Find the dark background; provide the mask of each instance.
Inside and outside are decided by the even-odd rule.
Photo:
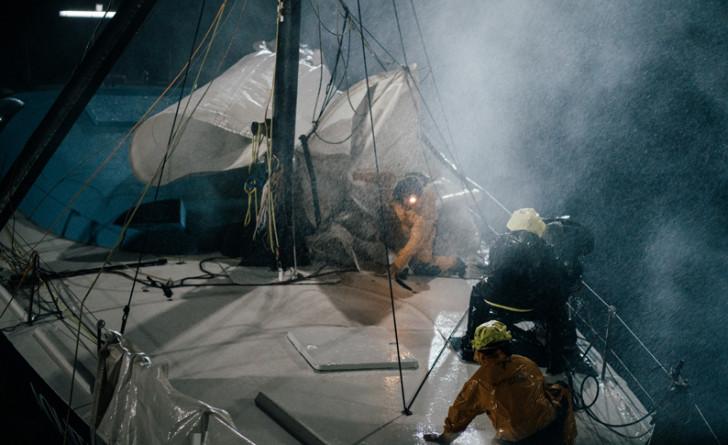
[[[434,127],[450,124],[458,156],[467,173],[489,189],[511,209],[534,206],[544,215],[568,214],[592,228],[597,240],[596,251],[586,259],[586,280],[611,304],[667,368],[683,359],[694,397],[723,441],[728,440],[728,363],[726,319],[728,308],[728,3],[719,1],[574,2],[454,1],[415,0],[432,66],[428,65],[409,1],[397,1],[408,62],[417,63],[426,99],[435,111],[437,124],[425,119],[423,123],[436,143],[445,146]],[[22,91],[62,85],[80,59],[98,21],[58,18],[57,11],[63,8],[93,9],[94,2],[29,1],[8,3],[0,25],[0,86]],[[188,56],[200,1],[161,1],[108,79],[106,85],[166,85]],[[238,26],[226,25],[221,40],[233,42],[226,66],[252,50],[254,41],[275,39],[274,1],[249,1]],[[613,344],[654,396],[664,393],[669,382],[622,327],[613,329]],[[401,64],[404,58],[390,0],[364,1],[364,23]],[[330,67],[336,50],[335,38],[324,29],[319,43],[318,22],[310,1],[303,1],[302,41],[323,50]],[[353,33],[347,85],[363,78],[360,41]],[[342,27],[335,1],[319,1],[322,19],[330,30]],[[587,294],[582,297],[593,322],[603,328],[606,312]],[[492,224],[501,229],[506,218],[495,206],[485,205]],[[204,29],[220,2],[209,0],[203,18]],[[443,108],[437,107],[434,79],[442,95]],[[211,67],[202,75],[207,80],[217,73]],[[216,48],[211,57],[220,57],[224,49]],[[370,59],[370,71],[382,70]]]

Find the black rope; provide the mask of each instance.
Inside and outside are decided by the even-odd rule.
[[[11,305],[15,297],[15,293],[11,294],[11,298],[10,299],[4,308],[2,312],[1,314],[0,312],[0,320],[4,316],[6,312]]]
[[[192,44],[180,87],[179,96],[176,106],[165,152],[162,162],[152,202],[157,202],[165,167],[168,160],[170,151],[175,133],[175,129],[188,78],[192,63],[198,36],[206,3],[206,0],[202,0],[193,36]],[[124,307],[123,310],[120,332],[123,336],[127,323],[138,275],[142,264],[143,252],[146,248],[142,247],[138,257],[135,273],[127,303]],[[147,233],[144,238],[144,245],[148,243],[149,234]],[[187,100],[191,100],[191,97]]]
[[[318,20],[319,24],[325,31],[331,35],[335,36],[339,36],[339,34],[334,31],[333,31],[324,25],[320,14],[320,8],[315,5],[313,1],[314,0],[309,0],[309,4],[311,5],[312,10],[316,16]]]
[[[323,84],[323,79],[325,55],[323,47],[322,30],[322,23],[321,19],[317,14],[318,20],[318,36],[321,68],[319,74],[319,80],[315,100],[312,111],[312,116],[316,115],[316,109],[317,109],[320,96]]]
[[[384,234],[384,206],[382,185],[380,171],[373,120],[371,91],[369,82],[368,69],[366,55],[366,50],[363,33],[361,35],[363,63],[365,74],[366,92],[372,138],[372,143],[376,167],[378,192],[381,234]],[[403,410],[403,414],[410,415],[412,414],[406,404],[400,351],[393,290],[392,277],[387,247],[384,244],[384,254],[387,274],[395,337],[396,348],[402,400]],[[362,23],[362,18],[360,0],[357,0],[358,23]]]
[[[290,285],[298,283],[305,283],[306,281],[331,275],[350,272],[358,272],[357,268],[348,268],[322,272],[323,267],[313,273],[308,275],[300,274],[284,281],[259,282],[242,283],[228,282],[221,282],[187,283],[186,280],[208,280],[216,277],[200,276],[187,277],[174,281],[160,281],[148,276],[144,279],[137,279],[140,284],[152,288],[158,288],[164,290],[169,290],[179,288],[230,287],[270,287]],[[132,275],[117,270],[105,272],[108,273],[118,275],[130,280],[136,279]],[[328,283],[318,282],[317,285],[336,284],[335,282]]]
[[[396,0],[392,0],[392,3],[394,11],[394,15],[401,45],[405,68],[409,66],[406,52],[403,35],[399,18],[398,10]]]
[[[429,68],[435,93],[435,97],[437,100],[443,115],[443,119],[445,124],[445,128],[448,134],[450,140],[450,144],[454,147],[455,145],[450,126],[442,99],[438,83],[435,76],[433,64],[430,59],[426,43],[425,45],[424,35],[416,10],[414,0],[410,0],[410,4],[412,9],[413,15],[425,58]]]
[[[402,413],[381,425],[354,442],[352,443],[355,445],[366,443],[366,440],[373,436],[398,420],[402,417]]]
[[[469,307],[463,314],[456,325],[451,331],[449,335],[445,340],[443,345],[435,359],[420,383],[412,398],[407,406],[407,411],[411,408],[419,394],[421,390],[424,386],[432,372],[436,366],[444,351],[448,346],[453,335],[458,329],[464,320],[469,311]]]
[[[342,51],[344,34],[345,34],[348,21],[348,13],[347,13],[343,22],[341,34],[337,34],[337,50],[334,65],[328,82],[324,91],[324,98],[322,102],[321,108],[313,124],[312,132],[315,132],[319,124],[320,120],[328,106],[335,96],[335,94],[338,89],[338,85],[335,85],[335,79],[338,72],[339,62],[341,59],[343,62],[343,55]],[[344,74],[348,68],[348,55],[345,63]]]
[[[304,158],[310,180],[311,189],[315,220],[317,229],[321,225],[321,211],[318,190],[317,178],[311,155],[307,136],[300,136],[299,138],[303,150]]]
[[[362,34],[365,33],[374,41],[391,60],[391,65],[401,65],[391,51],[389,51],[365,26],[364,27],[360,16],[356,21],[352,16],[352,19],[357,26],[359,27]],[[372,53],[384,70],[388,68],[383,63],[376,53],[373,50]],[[339,2],[342,6],[345,11],[349,10],[348,9],[343,1],[344,0],[339,0]],[[366,38],[362,35],[362,39]]]
[[[492,231],[497,235],[497,231],[490,226],[480,205],[473,192],[472,186],[484,192],[509,214],[510,212],[486,190],[465,176],[454,153],[450,148],[450,144],[437,123],[437,121],[413,75],[406,65],[404,65],[404,70],[408,80],[408,85],[416,91],[424,106],[428,116],[433,123],[438,134],[445,144],[446,152],[452,159],[452,161],[446,161],[447,167],[454,167],[454,172],[457,178],[461,180],[473,202],[478,215],[483,222]],[[365,33],[392,59],[394,64],[399,64],[396,58],[363,24],[360,17],[358,23],[352,16],[351,20],[357,27],[363,41],[365,40]],[[404,40],[401,31],[401,26],[398,19],[397,8],[395,3],[395,16],[405,59],[405,64],[407,61],[404,46]],[[378,57],[376,53],[372,50],[373,53],[383,70],[387,68],[384,63]],[[343,0],[339,0],[340,5],[344,10],[348,15],[348,9]],[[445,122],[448,127],[451,141],[453,137],[449,131],[449,124],[445,116]],[[440,104],[444,115],[444,108],[440,99]],[[443,159],[442,155],[438,155],[439,159]],[[421,35],[421,28],[418,29]],[[433,82],[435,82],[434,75]],[[422,42],[424,46],[424,40]]]
[[[163,173],[168,157],[174,133],[176,122],[178,115],[195,49],[195,45],[199,32],[200,25],[203,17],[206,0],[202,0],[193,38],[193,43],[181,86],[180,91],[180,98],[178,102],[170,131],[167,148],[165,152],[155,193],[154,200],[155,202],[157,199]],[[80,336],[84,303],[86,298],[90,295],[90,289],[82,302],[79,313],[78,327],[76,337],[73,365],[68,403],[68,407],[64,424],[64,436],[63,445],[67,443],[69,430],[70,416],[75,384],[75,377],[77,370],[77,364],[80,341]],[[123,334],[128,317],[133,296],[136,281],[134,279],[127,304],[123,310],[121,332]],[[142,258],[142,253],[140,253],[135,274],[138,275],[139,270]]]

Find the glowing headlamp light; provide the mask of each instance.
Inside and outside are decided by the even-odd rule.
[[[413,205],[416,204],[417,200],[417,196],[415,195],[411,195],[407,198],[407,202],[409,205]]]

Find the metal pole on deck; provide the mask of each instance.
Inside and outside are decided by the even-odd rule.
[[[276,59],[274,85],[272,129],[272,147],[274,155],[278,158],[282,169],[281,188],[276,199],[282,199],[283,213],[276,218],[282,230],[279,231],[280,239],[280,256],[281,266],[286,267],[293,265],[293,245],[294,241],[292,216],[294,183],[293,160],[294,151],[299,60],[301,0],[278,0],[278,37],[276,45]]]
[[[4,227],[15,211],[105,78],[144,21],[157,0],[129,0],[121,3],[119,9],[90,48],[87,54],[76,69],[41,122],[27,141],[24,148],[0,183],[0,229]]]

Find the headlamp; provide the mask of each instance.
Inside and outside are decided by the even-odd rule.
[[[410,195],[407,199],[407,203],[410,205],[412,205],[416,204],[417,200],[417,196],[413,194],[414,195]]]

